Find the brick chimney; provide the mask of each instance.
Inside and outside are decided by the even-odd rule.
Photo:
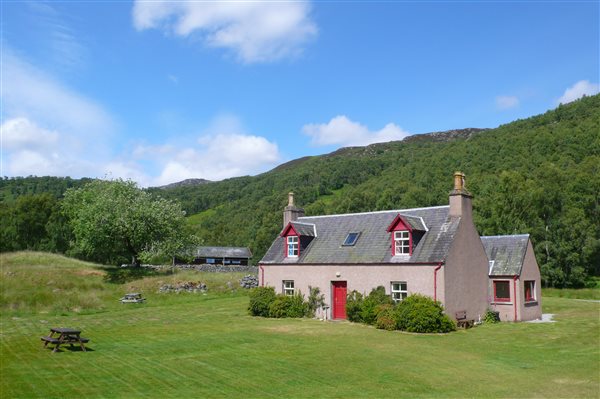
[[[466,189],[465,176],[463,172],[454,172],[454,188],[449,194],[449,202],[450,208],[449,215],[455,217],[472,218],[472,194]]]
[[[304,209],[294,206],[294,193],[291,191],[288,195],[288,205],[284,208],[283,215],[283,227],[285,228],[291,220],[292,221],[296,220],[300,217],[304,216]]]

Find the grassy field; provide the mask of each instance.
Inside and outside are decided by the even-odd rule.
[[[445,335],[419,335],[385,331],[346,322],[331,323],[314,320],[280,320],[253,318],[246,314],[247,295],[230,284],[240,276],[187,274],[143,276],[128,282],[109,282],[106,270],[95,265],[78,263],[59,257],[49,262],[45,255],[11,254],[2,256],[2,298],[0,364],[0,393],[2,398],[139,397],[460,397],[527,397],[598,398],[600,394],[600,304],[557,297],[544,298],[544,313],[555,313],[556,323],[540,324],[525,323],[486,325]],[[41,301],[28,311],[26,301],[17,307],[8,306],[16,294],[16,282],[42,272],[44,264],[55,272],[37,282],[71,280],[75,298],[83,298],[87,289],[95,292],[100,308],[85,312],[79,309],[61,310]],[[88,352],[66,350],[56,353],[43,349],[39,337],[46,334],[51,326],[79,327],[90,340]],[[156,285],[165,279],[207,281],[210,294],[157,294]],[[120,305],[115,299],[131,288],[142,290],[149,301],[143,305]],[[74,276],[88,275],[83,283]],[[36,287],[26,282],[24,291]],[[10,296],[4,293],[4,287],[10,288]]]

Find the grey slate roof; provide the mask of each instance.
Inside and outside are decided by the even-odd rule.
[[[315,224],[297,221],[292,221],[291,223],[294,228],[299,235],[303,236],[307,236],[314,237],[317,235],[316,228]]]
[[[400,214],[404,220],[408,223],[413,230],[423,231],[427,231],[427,228],[422,217],[413,216],[402,213],[400,213]]]
[[[251,258],[252,256],[251,251],[246,247],[210,247],[207,246],[203,247],[197,247],[196,257],[222,258]]]
[[[521,235],[489,236],[482,236],[481,239],[487,255],[490,262],[494,262],[489,271],[489,276],[517,276],[521,274],[525,254],[529,240],[529,234]]]
[[[299,218],[296,222],[315,224],[317,236],[311,240],[306,248],[301,248],[299,258],[285,258],[283,248],[285,238],[278,236],[260,262],[266,264],[280,264],[284,263],[313,264],[368,263],[431,263],[443,261],[447,254],[459,224],[460,218],[448,216],[449,206],[420,208],[339,215],[309,216]],[[411,224],[420,225],[417,230],[426,231],[411,255],[391,256],[391,233],[386,232],[388,227],[399,213]],[[341,246],[349,232],[360,232],[361,234],[354,246]]]

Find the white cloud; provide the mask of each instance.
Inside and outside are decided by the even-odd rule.
[[[157,145],[138,145],[117,155],[111,149],[115,124],[112,118],[100,105],[70,89],[52,77],[7,51],[4,57],[4,73],[2,99],[4,107],[4,121],[0,127],[2,143],[2,162],[0,174],[8,176],[46,175],[81,177],[117,177],[133,179],[143,186],[166,184],[194,177],[216,180],[242,175],[260,173],[280,162],[280,154],[277,145],[263,137],[246,133],[239,119],[232,115],[218,115],[201,134],[196,134],[192,141],[184,136],[170,138],[168,142]]]
[[[7,175],[49,175],[81,177],[86,176],[96,176],[100,164],[108,158],[108,140],[114,129],[114,123],[111,116],[100,105],[72,90],[51,76],[17,56],[5,45],[3,51],[3,87],[1,99],[3,105],[2,144],[2,172]]]
[[[13,150],[19,150],[35,148],[47,148],[57,143],[59,136],[57,132],[48,130],[41,128],[34,123],[23,117],[6,120],[1,126],[2,134],[2,142],[3,148]]]
[[[5,114],[14,117],[24,117],[48,128],[71,132],[75,132],[79,135],[90,135],[103,136],[109,134],[114,128],[114,123],[111,117],[100,105],[68,88],[52,77],[15,55],[5,46],[3,50],[3,87],[2,98]]]
[[[172,82],[173,84],[177,85],[179,82],[179,80],[177,76],[170,74],[167,75],[168,80]]]
[[[0,127],[2,139],[2,151],[3,157],[2,174],[13,176],[41,175],[72,176],[88,176],[96,170],[92,158],[78,152],[67,135],[45,129],[24,117],[7,119]]]
[[[371,131],[365,126],[359,123],[352,121],[344,115],[340,115],[333,118],[326,124],[307,124],[302,129],[303,133],[311,137],[311,144],[315,146],[337,145],[344,146],[362,146],[374,143],[400,140],[411,134],[393,123],[389,123],[381,129],[377,131]]]
[[[138,156],[142,155],[146,159],[153,159],[161,168],[160,174],[152,180],[151,185],[162,185],[179,181],[189,178],[203,178],[211,180],[219,180],[231,177],[258,173],[276,165],[281,158],[277,144],[269,141],[265,137],[233,133],[224,133],[213,136],[207,135],[198,138],[198,147],[180,147],[169,145],[161,145],[154,147],[140,147],[133,150]]]
[[[185,38],[195,34],[200,36],[207,46],[229,49],[242,61],[248,63],[273,61],[300,53],[304,44],[317,35],[317,26],[309,19],[310,4],[306,2],[266,2],[262,1],[240,2],[192,2],[148,1],[136,0],[133,7],[133,24],[137,30],[154,29],[162,29],[167,34],[174,34]]]
[[[600,91],[600,87],[598,83],[592,83],[587,80],[582,80],[577,82],[572,86],[566,89],[564,93],[556,102],[564,104],[571,102],[580,98],[586,95],[595,95]]]
[[[501,110],[504,110],[516,107],[518,106],[520,102],[517,96],[497,96],[496,99],[496,107]]]

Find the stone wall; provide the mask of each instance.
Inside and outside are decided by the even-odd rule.
[[[225,265],[215,264],[204,264],[200,265],[186,264],[179,264],[174,266],[175,268],[185,270],[193,270],[205,272],[224,273],[237,272],[248,273],[258,275],[258,266]],[[141,265],[144,267],[150,268],[158,270],[170,269],[174,267],[170,265]]]

